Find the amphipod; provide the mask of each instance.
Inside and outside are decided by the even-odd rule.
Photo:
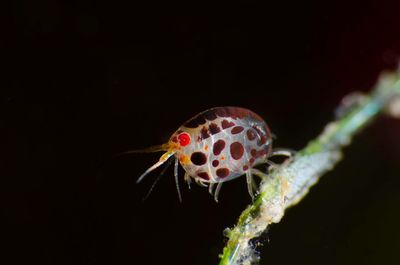
[[[217,184],[213,197],[218,201],[219,192],[223,183],[246,174],[248,192],[252,198],[255,187],[253,180],[253,175],[264,177],[264,173],[254,167],[261,164],[271,163],[267,159],[274,155],[280,155],[291,156],[291,151],[283,149],[272,151],[272,138],[269,128],[262,118],[250,110],[239,107],[215,107],[200,113],[189,120],[177,129],[168,142],[162,145],[152,147],[142,151],[150,152],[165,151],[157,163],[150,167],[137,179],[138,184],[147,174],[173,158],[175,159],[174,174],[179,198],[181,202],[181,196],[178,179],[178,164],[182,166],[185,171],[184,180],[190,185],[192,179],[200,185],[209,187],[209,192],[213,194],[213,185]]]

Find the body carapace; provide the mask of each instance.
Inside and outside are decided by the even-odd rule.
[[[175,156],[175,177],[177,185],[179,198],[181,198],[178,183],[178,163],[185,169],[185,181],[190,183],[193,178],[199,185],[208,186],[211,193],[213,184],[218,184],[214,194],[216,201],[222,183],[246,174],[249,193],[253,198],[253,190],[252,175],[265,175],[253,167],[268,162],[267,158],[272,155],[272,137],[269,128],[261,117],[248,109],[237,107],[215,107],[198,114],[179,127],[166,144],[148,149],[150,151],[166,151],[159,161],[151,167],[139,177],[138,183],[151,171]],[[289,153],[280,151],[280,155],[286,155]]]

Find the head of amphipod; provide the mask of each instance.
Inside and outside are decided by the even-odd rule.
[[[292,151],[280,149],[276,151],[272,151],[272,136],[268,127],[263,119],[252,111],[238,107],[216,107],[200,113],[189,120],[181,126],[173,133],[168,142],[162,145],[149,148],[141,151],[150,152],[165,151],[159,161],[145,171],[137,180],[138,183],[149,173],[165,163],[169,164],[174,160],[174,173],[179,199],[181,200],[178,177],[178,166],[181,165],[185,171],[184,179],[190,185],[193,179],[199,185],[209,187],[209,191],[217,202],[219,192],[223,183],[245,174],[249,193],[252,198],[254,189],[253,176],[266,177],[265,173],[255,168],[258,164],[270,164],[268,158],[274,155],[281,155],[290,156]]]

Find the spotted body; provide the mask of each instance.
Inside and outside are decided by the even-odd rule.
[[[179,127],[177,131],[173,133],[168,143],[145,150],[150,152],[165,151],[158,162],[148,169],[138,178],[138,183],[150,172],[168,161],[171,157],[175,155],[175,168],[174,172],[179,198],[181,198],[178,182],[178,165],[180,164],[185,170],[185,179],[190,185],[191,179],[204,186],[208,185],[211,194],[213,185],[218,183],[214,195],[216,201],[222,183],[246,174],[248,190],[252,198],[254,186],[252,182],[252,175],[265,176],[262,172],[253,167],[268,162],[267,158],[275,154],[272,150],[272,138],[269,128],[261,117],[248,109],[237,107],[215,107],[198,114]],[[280,151],[277,155],[290,155],[289,153]]]
[[[245,174],[248,170],[254,166],[264,162],[268,154],[271,152],[272,140],[270,132],[265,122],[257,115],[249,110],[236,107],[220,107],[207,110],[199,114],[191,119],[179,128],[172,136],[170,141],[180,145],[176,153],[180,163],[187,173],[193,178],[200,178],[202,182],[206,182],[217,183],[231,180]],[[179,136],[186,133],[190,138],[190,143],[182,147],[179,143]]]

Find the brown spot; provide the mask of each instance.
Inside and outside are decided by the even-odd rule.
[[[230,152],[233,159],[238,160],[242,157],[244,153],[244,149],[242,144],[238,142],[235,142],[230,145]]]
[[[203,179],[208,180],[210,179],[208,173],[206,172],[201,172],[197,173],[197,176]]]
[[[249,117],[257,119],[259,118],[257,114],[254,113],[247,109],[239,107],[225,107],[226,110],[225,110],[228,116],[234,119],[242,119],[246,117]]]
[[[208,145],[205,145],[204,150],[207,151],[209,147]]]
[[[222,128],[224,129],[229,128],[235,125],[235,123],[229,121],[224,119],[221,123]]]
[[[243,168],[244,171],[248,170],[249,166],[248,168],[248,165],[244,165]]]
[[[202,124],[206,123],[206,122],[205,118],[201,115],[199,115],[195,117],[195,120],[198,125],[202,125]]]
[[[217,124],[213,123],[212,122],[209,126],[209,132],[213,135],[220,132],[221,131]]]
[[[220,159],[222,160],[225,160],[225,157],[223,156],[222,155]]]
[[[252,157],[256,157],[257,153],[257,150],[256,149],[252,149],[251,152],[250,152]]]
[[[267,141],[267,137],[268,138],[266,135],[262,135],[260,139],[257,141],[257,145],[260,146],[264,145]]]
[[[249,160],[249,164],[252,165],[254,163],[255,159],[253,158],[252,158]]]
[[[249,129],[248,129],[246,133],[247,134],[247,138],[251,141],[255,139],[257,135],[256,134],[254,131],[255,130]]]
[[[245,129],[241,126],[238,126],[234,127],[231,131],[232,134],[238,134],[244,130]]]
[[[253,112],[247,109],[239,107],[220,107],[215,109],[216,114],[220,117],[230,117],[234,119],[240,118],[241,119],[247,117],[249,117],[255,120],[262,122],[264,122],[262,118]]]
[[[215,110],[216,114],[220,117],[225,117],[229,116],[225,107],[219,107],[221,108],[216,108]]]
[[[229,176],[230,172],[228,168],[221,168],[216,170],[216,175],[220,178],[225,178]]]
[[[191,158],[190,158],[193,164],[200,166],[200,165],[204,165],[206,163],[207,159],[206,155],[204,153],[200,152],[194,152],[193,154],[192,152]]]
[[[170,140],[173,142],[177,143],[178,141],[177,136],[175,136]]]
[[[214,110],[210,110],[203,114],[206,119],[210,121],[214,120],[218,117],[217,116]]]
[[[219,165],[219,161],[217,160],[213,160],[212,165],[214,166],[212,167],[217,167]]]
[[[191,119],[184,124],[185,127],[190,128],[197,128],[198,126],[197,121],[193,118]]]
[[[201,136],[201,139],[207,139],[209,136],[210,138],[210,136],[206,127],[203,127],[200,132]]]
[[[202,115],[198,115],[194,117],[185,123],[184,126],[190,128],[197,128],[198,126],[203,124],[207,122],[206,121],[205,119]]]
[[[218,155],[222,152],[225,147],[225,141],[221,139],[217,141],[216,141],[213,146],[213,151],[214,155]]]
[[[257,158],[262,156],[265,155],[266,155],[267,151],[268,150],[263,149],[257,152],[257,157],[256,155]]]
[[[234,119],[240,118],[241,119],[245,117],[249,117],[250,115],[250,111],[246,109],[238,107],[227,107],[230,118],[231,116]]]

